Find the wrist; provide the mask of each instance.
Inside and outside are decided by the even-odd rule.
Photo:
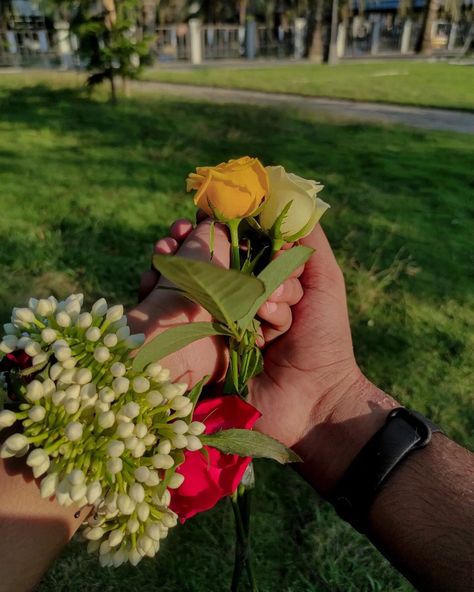
[[[313,413],[313,426],[296,448],[304,463],[301,467],[301,474],[323,495],[327,495],[341,478],[355,457],[366,443],[383,425],[390,411],[398,405],[396,401],[373,384],[358,371],[354,377],[342,388],[338,388],[338,394],[321,398]]]

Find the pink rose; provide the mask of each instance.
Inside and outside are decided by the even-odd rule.
[[[198,513],[212,508],[221,498],[231,495],[237,488],[245,471],[252,459],[231,454],[225,454],[212,447],[204,446],[207,454],[202,450],[190,452],[185,450],[185,461],[176,471],[185,476],[184,482],[177,490],[171,490],[172,497],[170,507],[179,517],[181,523]],[[221,430],[234,428],[251,429],[261,414],[256,409],[236,395],[231,395],[205,400],[197,405],[192,420],[203,422],[206,426],[205,433],[211,434]]]

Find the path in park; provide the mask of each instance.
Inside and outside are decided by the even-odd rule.
[[[384,123],[400,124],[420,128],[474,134],[474,113],[451,110],[402,106],[397,105],[300,96],[296,95],[232,89],[153,82],[138,82],[133,84],[142,91],[202,100],[218,103],[240,103],[279,106],[286,106],[292,108],[304,109],[316,113],[325,113],[354,120]]]

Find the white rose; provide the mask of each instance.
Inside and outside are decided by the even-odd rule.
[[[309,234],[324,213],[330,206],[315,195],[325,187],[316,181],[304,179],[292,173],[287,173],[282,166],[267,166],[266,170],[269,178],[269,193],[259,217],[260,224],[265,231],[270,231],[286,206],[292,202],[281,224],[279,231],[281,238],[288,242],[292,242]],[[277,228],[275,238],[279,238]]]

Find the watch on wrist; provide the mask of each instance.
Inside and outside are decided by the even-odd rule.
[[[425,447],[430,441],[433,432],[442,432],[438,427],[421,414],[403,407],[399,407],[390,412],[383,427],[369,440],[355,458],[329,497],[330,501],[341,518],[348,522],[361,533],[366,531],[368,514],[373,501],[381,487],[400,463],[412,452]]]

